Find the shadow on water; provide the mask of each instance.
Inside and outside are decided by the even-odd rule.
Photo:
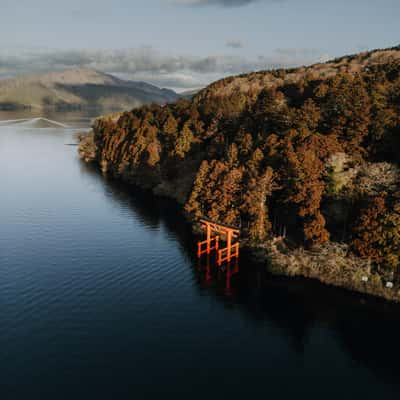
[[[192,234],[190,226],[184,218],[180,210],[180,206],[173,201],[157,197],[145,191],[101,176],[95,168],[82,163],[82,173],[92,175],[104,180],[104,186],[117,200],[130,208],[133,214],[138,215],[143,223],[152,228],[161,226],[165,227],[169,235],[177,241],[189,262],[199,292],[204,292],[227,309],[240,313],[254,324],[261,325],[268,321],[273,321],[288,338],[294,351],[301,355],[306,351],[310,332],[315,328],[326,329],[332,332],[346,355],[360,366],[367,368],[381,380],[398,387],[400,348],[397,344],[400,333],[400,305],[389,303],[382,300],[323,285],[314,281],[298,278],[275,277],[268,273],[267,268],[253,261],[250,254],[242,251],[239,263],[232,262],[230,266],[217,267],[212,257],[197,260],[195,250],[196,240]]]

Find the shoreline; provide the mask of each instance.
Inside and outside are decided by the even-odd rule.
[[[400,285],[384,277],[383,275],[373,271],[370,263],[347,252],[346,246],[332,243],[322,247],[318,252],[312,251],[307,251],[302,248],[290,249],[286,246],[282,238],[276,238],[268,241],[263,245],[255,247],[247,246],[257,261],[265,263],[271,273],[278,276],[295,277],[300,277],[314,280],[326,285],[344,289],[350,292],[365,294],[396,303],[400,303]]]
[[[391,302],[400,303],[400,282],[393,282],[393,277],[388,277],[373,270],[370,261],[355,256],[349,249],[347,245],[334,242],[330,242],[313,250],[306,250],[301,247],[289,248],[283,236],[267,239],[262,245],[255,245],[250,243],[245,239],[241,241],[241,248],[248,249],[256,261],[264,263],[271,274],[289,277],[301,277],[316,280],[323,284],[340,288],[353,292],[365,294],[384,299]],[[93,141],[93,131],[80,138],[78,152],[83,162],[93,164],[98,172],[107,175],[109,171],[97,161],[95,147]],[[184,204],[180,192],[171,187],[168,183],[158,185],[152,188],[141,185],[140,181],[133,181],[116,175],[114,179],[119,180],[127,184],[149,190],[154,196],[172,199],[180,205]],[[182,215],[192,226],[192,230],[196,234],[196,228],[193,220],[182,209]]]

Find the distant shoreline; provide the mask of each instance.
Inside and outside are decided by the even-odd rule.
[[[83,111],[88,111],[97,110],[102,113],[107,112],[118,112],[122,109],[118,107],[112,108],[97,106],[93,105],[89,106],[80,105],[58,106],[49,106],[41,107],[29,105],[18,104],[14,104],[10,105],[5,103],[0,103],[0,111],[7,111],[12,112],[25,111],[48,112],[60,112]]]

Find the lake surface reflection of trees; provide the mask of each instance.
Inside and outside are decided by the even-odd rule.
[[[115,198],[129,206],[133,213],[140,216],[141,220],[149,227],[165,227],[171,237],[177,240],[191,267],[197,283],[197,290],[205,292],[229,311],[241,313],[245,319],[255,325],[267,322],[276,325],[289,340],[294,351],[303,356],[307,351],[307,343],[312,332],[317,329],[334,337],[347,357],[357,364],[368,369],[381,380],[398,388],[400,349],[397,343],[400,336],[400,305],[389,303],[382,300],[323,285],[314,281],[296,278],[273,277],[264,266],[254,262],[249,254],[243,251],[238,263],[232,262],[230,266],[217,267],[212,257],[197,260],[195,249],[196,240],[191,233],[191,227],[183,217],[179,205],[172,201],[155,197],[150,193],[105,178],[105,190],[110,191]],[[97,170],[82,164],[82,173],[98,174]]]

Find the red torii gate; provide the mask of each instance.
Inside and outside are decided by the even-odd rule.
[[[239,258],[239,243],[238,241],[232,244],[232,239],[238,239],[240,231],[238,228],[216,222],[204,217],[199,219],[199,223],[203,225],[206,229],[206,233],[207,237],[206,240],[198,242],[198,249],[197,254],[200,259],[202,254],[210,254],[212,250],[217,250],[217,262],[219,266],[225,261],[231,261],[232,258]],[[219,249],[219,245],[220,235],[223,235],[226,239],[227,246],[225,248]],[[212,236],[213,232],[217,234],[216,236]]]

